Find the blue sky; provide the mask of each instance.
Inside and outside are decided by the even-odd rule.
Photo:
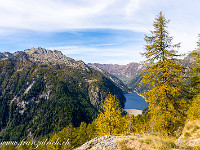
[[[132,62],[139,62],[145,59],[141,57],[140,52],[144,52],[144,34],[148,35],[153,28],[152,25],[155,17],[161,10],[165,14],[166,18],[171,20],[168,26],[169,34],[174,37],[174,43],[181,42],[181,47],[179,50],[180,53],[187,53],[195,49],[198,34],[200,34],[200,0],[175,0],[150,0],[72,0],[0,0],[0,52],[8,51],[13,52],[34,47],[42,47],[54,50],[54,49],[61,50],[64,54],[77,60],[82,60],[87,63],[102,63],[125,64]]]

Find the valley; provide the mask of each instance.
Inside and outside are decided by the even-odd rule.
[[[185,0],[178,1],[168,0],[163,1],[155,0],[151,1],[143,0],[92,0],[45,0],[41,1],[37,0],[0,0],[0,121],[0,150],[200,150],[200,35],[199,31],[200,1],[196,0],[191,1]]]

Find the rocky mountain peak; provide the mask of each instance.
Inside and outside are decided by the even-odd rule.
[[[82,61],[77,61],[73,59],[62,54],[62,52],[57,50],[51,50],[39,47],[37,48],[26,49],[23,51],[18,51],[14,53],[5,52],[3,53],[0,52],[0,60],[3,60],[8,59],[14,57],[17,59],[22,59],[20,58],[25,57],[26,59],[31,61],[34,62],[42,64],[64,64],[67,66],[76,67],[74,68],[78,67],[82,68],[84,70],[88,70],[88,66]]]
[[[55,50],[54,51],[39,47],[37,48],[26,49],[23,51],[29,55],[34,54],[56,54],[63,55],[61,51]]]
[[[70,58],[65,56],[66,55],[63,55],[61,51],[55,50],[50,50],[43,48],[39,47],[37,48],[25,49],[24,52],[29,55],[29,56],[34,58],[35,57],[39,58],[36,60],[41,60],[43,59],[41,58],[46,59],[50,57],[52,57],[56,59],[62,59],[63,61],[70,60],[74,60]]]
[[[43,48],[39,47],[37,48],[33,48],[24,50],[24,52],[28,55],[30,60],[34,62],[49,64],[64,64],[68,66],[78,67],[79,66],[83,68],[86,68],[86,66],[83,62],[79,61],[75,61],[75,60],[62,54],[62,52],[57,50],[50,50]]]
[[[7,52],[5,52],[1,53],[0,51],[0,60],[3,59],[7,59],[14,56],[12,55],[14,54]]]

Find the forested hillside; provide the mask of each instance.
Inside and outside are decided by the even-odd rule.
[[[61,52],[48,50],[41,48],[33,49],[27,49],[27,50],[14,53],[12,57],[1,57],[3,58],[0,62],[0,131],[0,140],[19,140],[25,138],[37,138],[42,137],[54,132],[57,132],[71,123],[75,126],[79,126],[81,122],[91,123],[97,115],[99,108],[100,110],[107,94],[109,93],[116,94],[122,108],[124,105],[125,99],[122,92],[114,83],[99,72],[87,66],[81,61],[76,61],[68,57],[64,56]]]

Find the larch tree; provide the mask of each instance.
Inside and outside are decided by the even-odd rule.
[[[95,120],[96,127],[96,131],[99,136],[110,135],[114,135],[118,134],[123,133],[128,130],[129,125],[128,120],[124,117],[122,117],[121,113],[121,109],[117,100],[116,101],[116,97],[110,94],[109,94],[106,99],[104,104],[103,105],[103,111],[100,111],[98,116]]]
[[[199,41],[197,43],[197,47],[196,51],[192,52],[192,55],[194,59],[194,66],[191,67],[191,86],[193,89],[193,94],[194,96],[191,102],[190,106],[188,110],[188,119],[192,120],[199,119],[200,119],[200,34],[199,36]]]
[[[155,18],[153,25],[154,29],[151,33],[151,37],[146,35],[144,39],[146,41],[145,52],[141,54],[146,57],[146,61],[149,65],[146,69],[142,71],[143,78],[139,84],[149,84],[151,88],[150,90],[144,93],[146,98],[149,103],[149,112],[151,116],[150,123],[153,131],[158,132],[162,134],[171,134],[181,125],[183,125],[185,117],[185,113],[184,113],[186,109],[185,104],[186,103],[184,99],[182,99],[182,93],[184,88],[182,76],[185,69],[180,65],[180,61],[176,58],[180,55],[177,55],[178,51],[174,50],[180,46],[180,44],[173,45],[172,43],[173,37],[169,36],[169,32],[166,29],[169,22],[164,16],[162,12]]]

